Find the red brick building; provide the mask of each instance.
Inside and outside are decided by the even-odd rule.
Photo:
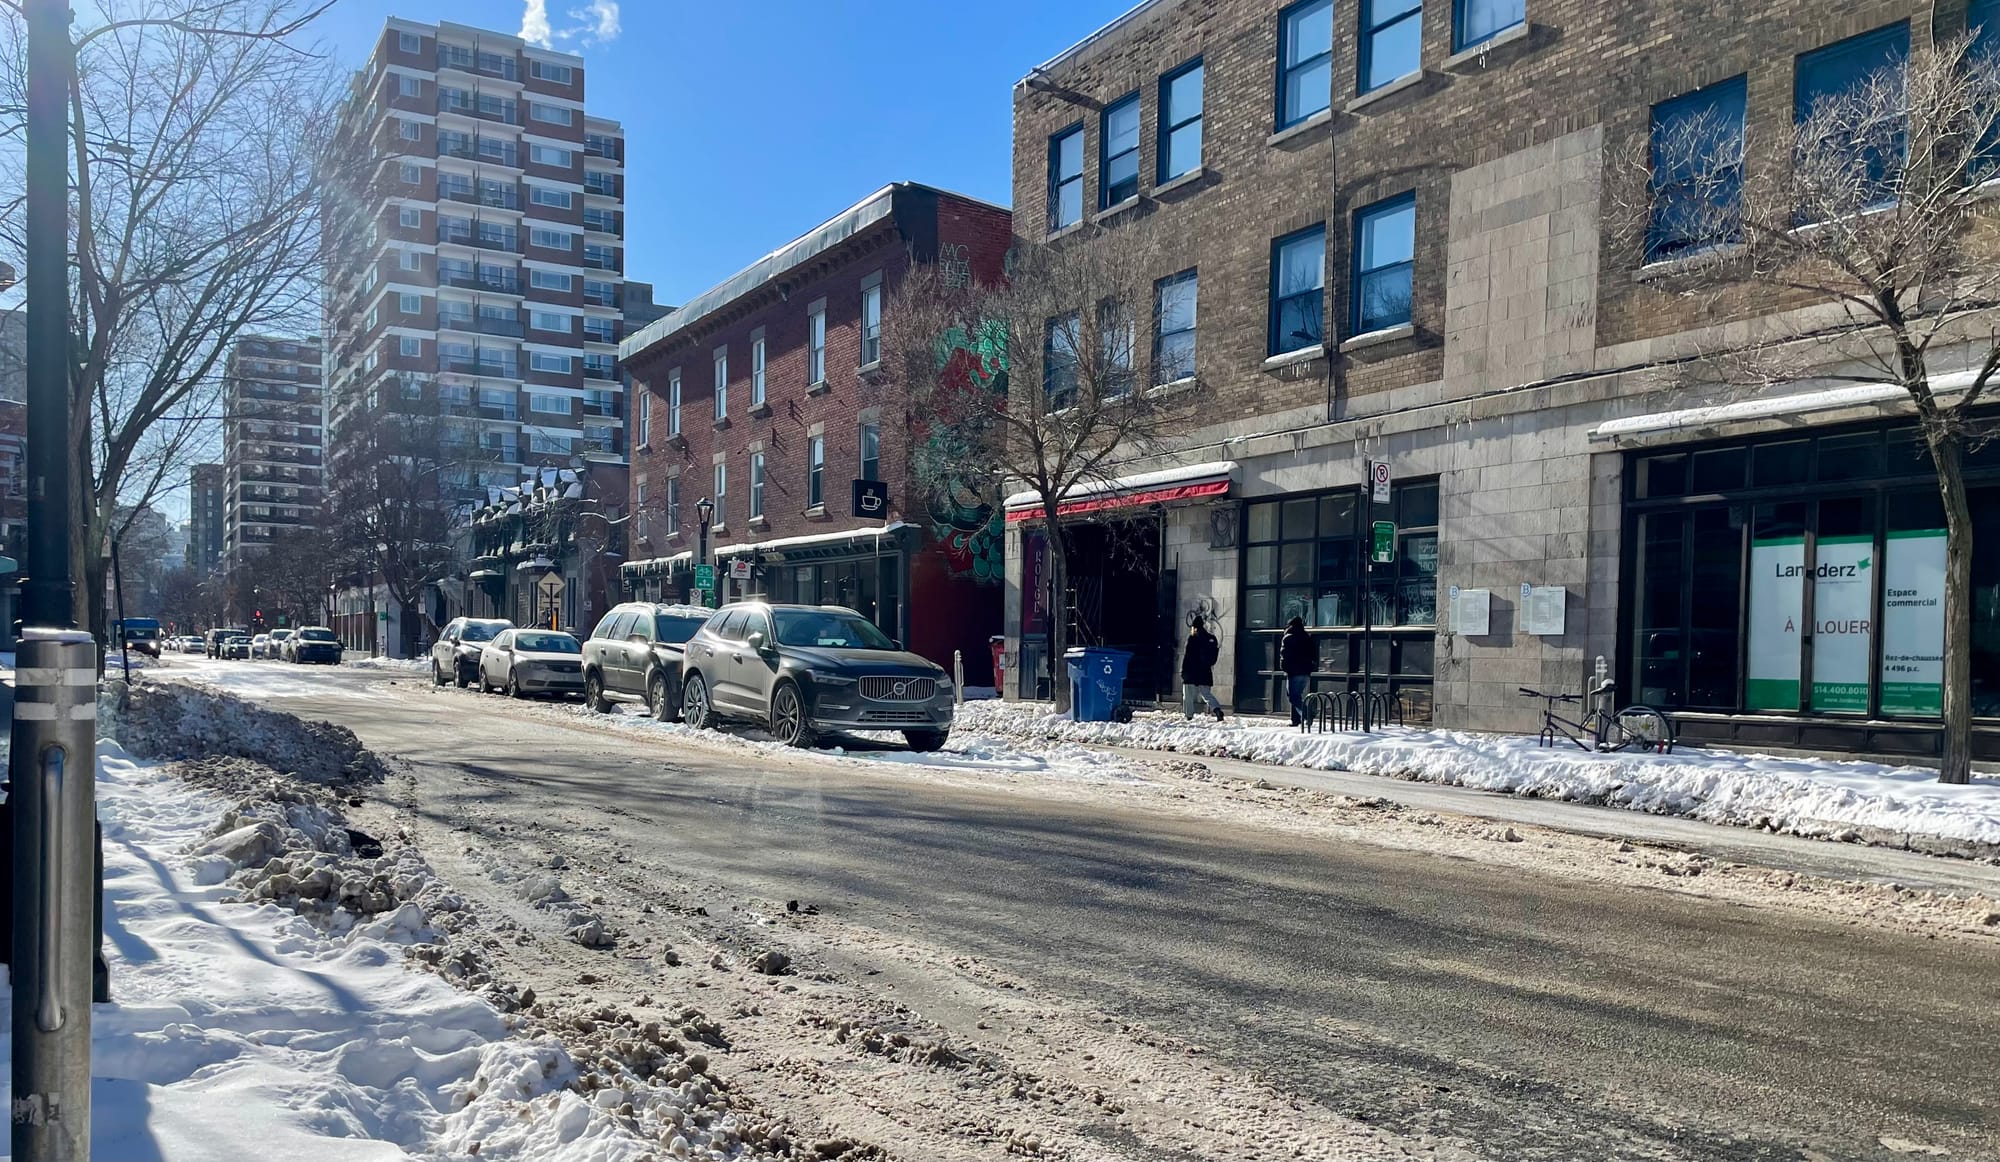
[[[690,595],[700,538],[699,501],[715,505],[708,546],[724,600],[751,596],[852,606],[914,650],[948,667],[954,650],[964,651],[968,683],[989,683],[988,636],[1000,632],[1003,532],[996,511],[933,504],[909,479],[910,430],[904,402],[880,377],[882,313],[913,263],[946,263],[951,275],[984,282],[1001,279],[1012,215],[1002,208],[920,184],[890,185],[623,341],[619,355],[634,379],[631,558],[623,572],[628,590],[641,597],[681,601]],[[889,505],[881,517],[852,516],[853,483],[864,478],[887,485]]]

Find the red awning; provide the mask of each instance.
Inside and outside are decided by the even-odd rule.
[[[1193,483],[1167,486],[1085,498],[1060,504],[1058,512],[1064,516],[1125,507],[1133,507],[1223,495],[1229,491],[1231,483],[1227,478]],[[1009,523],[1039,519],[1044,515],[1040,508],[1022,508],[1008,511]]]

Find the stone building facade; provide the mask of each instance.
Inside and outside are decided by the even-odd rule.
[[[1393,690],[1406,715],[1453,728],[1533,730],[1540,710],[1519,688],[1579,692],[1602,657],[1626,700],[1664,703],[1696,734],[1735,741],[1924,755],[1937,746],[1924,696],[1899,707],[1886,656],[1924,652],[1884,628],[1844,661],[1795,637],[1773,646],[1758,627],[1799,594],[1752,579],[1781,542],[1810,541],[1822,562],[1847,538],[1865,538],[1897,569],[1899,541],[1937,527],[1931,471],[1911,453],[1912,418],[1900,389],[1840,392],[1818,381],[1756,391],[1692,385],[1681,367],[1690,351],[1724,346],[1756,315],[1809,315],[1805,298],[1669,295],[1624,207],[1647,203],[1646,141],[1674,100],[1695,92],[1735,94],[1746,151],[1786,149],[1803,92],[1858,61],[1982,25],[1991,0],[1928,6],[1880,0],[1817,9],[1779,2],[1717,8],[1556,0],[1443,0],[1385,7],[1354,0],[1151,0],[1033,72],[1015,87],[1015,226],[1023,241],[1117,246],[1119,220],[1151,214],[1185,245],[1157,274],[1196,280],[1195,368],[1210,402],[1172,452],[1122,463],[1132,504],[1099,516],[1157,528],[1159,618],[1119,641],[1083,623],[1076,638],[1165,652],[1197,611],[1221,623],[1220,693],[1242,712],[1283,711],[1274,646],[1287,619],[1300,615],[1320,646],[1316,688]],[[1035,521],[1009,525],[1007,643],[1025,680],[1048,668],[1040,644],[1048,608],[1071,609],[1076,595],[1039,594]],[[2000,720],[2000,555],[1984,549],[1976,566],[1975,712]],[[1175,473],[1228,485],[1192,499],[1158,500],[1157,481]],[[1971,468],[1976,499],[2000,500],[2000,460],[1986,453]],[[1394,561],[1369,566],[1370,523],[1396,523]],[[1790,666],[1793,704],[1775,705],[1760,683]],[[1389,465],[1387,503],[1362,488],[1369,460]],[[1873,611],[1858,624],[1886,624],[1881,591],[1852,597]]]

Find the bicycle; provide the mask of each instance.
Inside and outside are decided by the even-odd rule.
[[[1551,694],[1521,686],[1521,696],[1543,699],[1545,703],[1543,723],[1538,739],[1541,747],[1553,747],[1559,735],[1585,751],[1612,752],[1632,749],[1671,753],[1677,739],[1677,730],[1669,715],[1650,707],[1634,704],[1609,714],[1595,707],[1578,720],[1557,713],[1557,704],[1581,703],[1583,695],[1566,693]]]

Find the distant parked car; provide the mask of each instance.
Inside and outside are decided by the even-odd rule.
[[[637,602],[618,605],[606,614],[582,649],[586,704],[598,712],[610,712],[613,701],[643,701],[652,715],[662,721],[677,721],[681,715],[681,678],[684,646],[715,611],[702,607]]]
[[[505,629],[482,649],[478,665],[478,683],[481,691],[503,690],[515,699],[537,694],[580,695],[584,687],[581,666],[581,644],[570,633],[532,628]]]
[[[330,628],[318,626],[307,626],[299,629],[286,640],[284,648],[284,657],[295,664],[321,663],[326,664],[337,664],[341,661],[343,646],[336,634]]]
[[[189,636],[181,639],[180,646],[182,653],[200,654],[205,652],[206,642],[202,636]]]
[[[226,660],[242,659],[247,660],[251,657],[252,641],[251,635],[245,630],[235,629],[216,630],[214,657]]]
[[[477,678],[479,660],[484,647],[502,632],[514,627],[511,622],[503,619],[458,618],[447,624],[432,648],[432,674],[435,685],[443,685],[450,680],[463,689]]]
[[[251,659],[262,659],[270,656],[269,650],[271,639],[268,633],[253,635],[251,640],[250,655]]]
[[[285,643],[293,636],[295,631],[289,628],[274,630],[270,632],[265,656],[271,660],[281,660],[285,657],[284,650]]]
[[[778,605],[746,601],[719,610],[685,646],[682,720],[699,729],[727,719],[759,723],[788,746],[810,747],[823,731],[838,729],[900,730],[913,751],[936,751],[944,745],[954,718],[954,686],[941,666],[901,648],[855,610],[832,606]]]

